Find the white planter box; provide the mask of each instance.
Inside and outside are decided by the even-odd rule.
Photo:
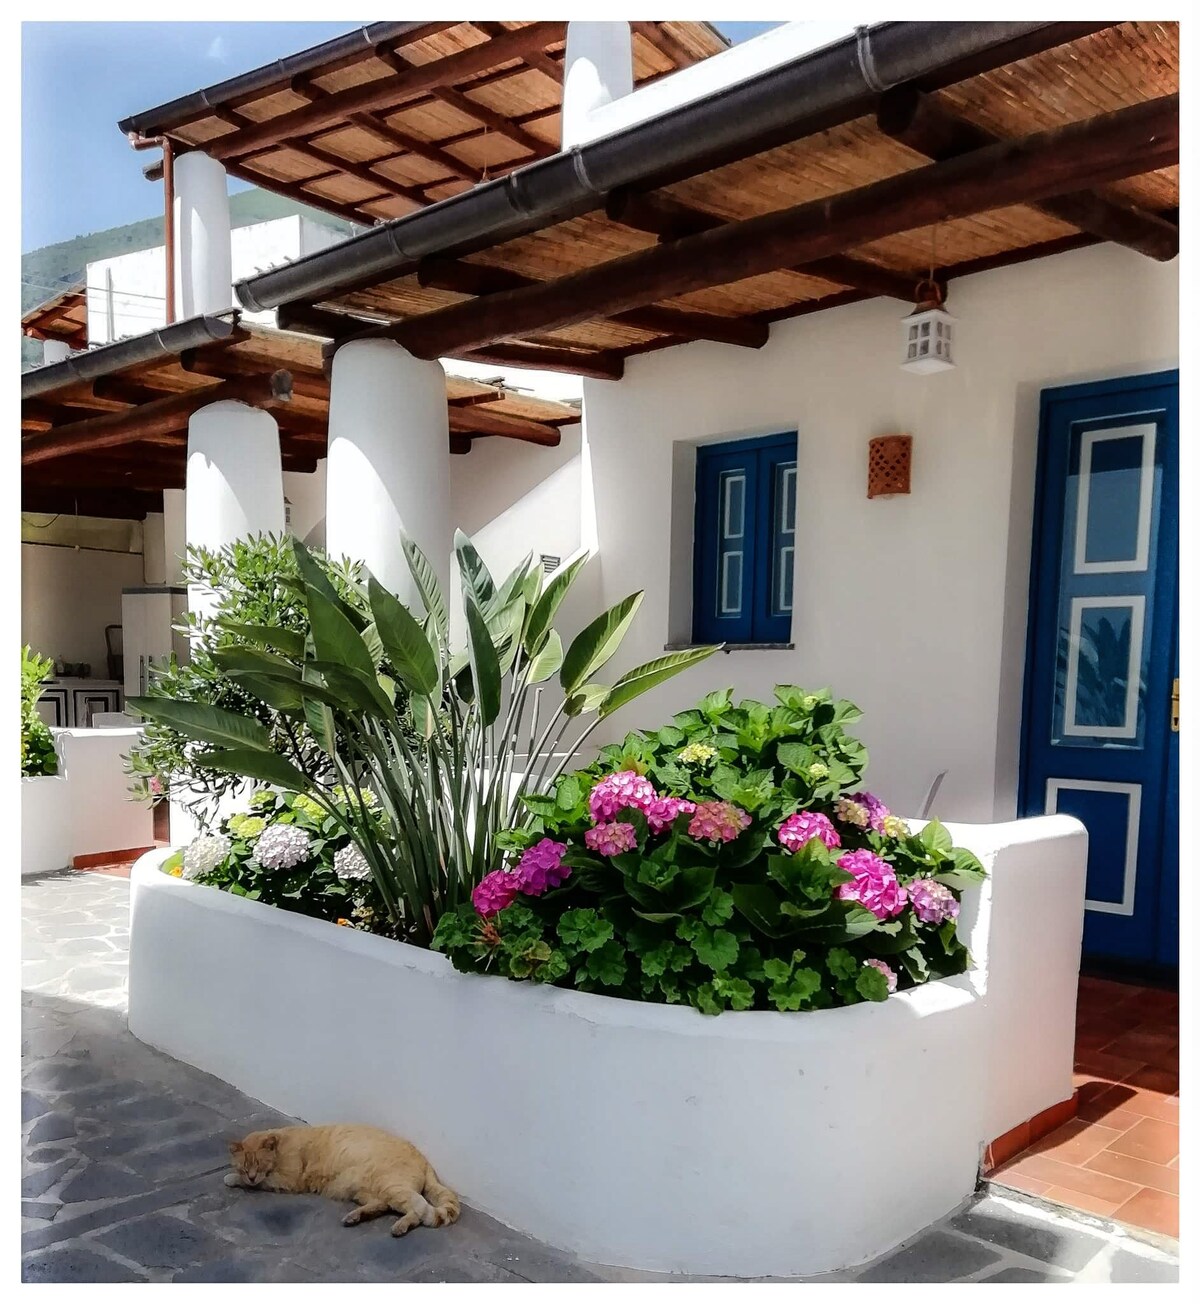
[[[980,854],[993,877],[966,897],[961,926],[978,965],[971,973],[870,1004],[813,1013],[731,1012],[708,1018],[693,1011],[456,973],[443,956],[279,910],[163,875],[161,851],[142,858],[133,871],[129,1023],[137,1037],[309,1122],[356,1121],[387,1127],[415,1141],[466,1201],[512,1226],[588,1260],[652,1270],[740,1276],[813,1274],[867,1261],[950,1210],[973,1190],[983,1144],[1034,1113],[1069,1096],[1087,834],[1076,820],[1055,816],[997,826],[951,826],[955,839]]]
[[[61,775],[49,776],[23,777],[21,783],[21,876],[48,872],[65,868],[71,860],[71,824],[67,814],[69,810],[67,780]]]

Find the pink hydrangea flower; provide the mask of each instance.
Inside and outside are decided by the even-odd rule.
[[[867,815],[869,827],[876,832],[883,832],[884,822],[891,813],[883,802],[873,794],[868,792],[860,792],[851,795],[849,799],[864,809]]]
[[[696,809],[696,804],[688,800],[671,796],[662,796],[656,798],[645,810],[651,832],[658,834],[668,829],[680,813],[693,813]]]
[[[589,809],[594,823],[610,820],[624,809],[633,808],[645,812],[659,798],[651,782],[633,770],[622,770],[609,775],[599,781],[592,790],[589,797]]]
[[[907,888],[914,912],[921,922],[937,924],[958,917],[960,906],[957,900],[946,886],[930,879],[917,879],[910,883]]]
[[[889,995],[897,990],[898,980],[896,972],[886,963],[879,959],[873,958],[865,960],[865,964],[874,968],[884,975],[887,982]]]
[[[151,794],[156,795],[161,795],[164,790],[163,780],[157,775],[152,775],[148,781],[148,789]]]
[[[840,836],[826,815],[816,812],[801,811],[789,816],[779,828],[777,832],[777,840],[780,846],[794,854],[814,838],[818,838],[830,850],[841,846]]]
[[[636,831],[631,824],[623,822],[607,822],[598,824],[585,832],[585,842],[588,848],[605,856],[613,856],[635,849],[637,845]]]
[[[732,841],[752,822],[749,814],[731,803],[723,801],[700,803],[696,808],[693,817],[688,826],[688,832],[694,839],[722,843]]]
[[[491,917],[511,904],[518,893],[519,888],[516,876],[503,870],[495,870],[486,875],[472,891],[472,901],[477,912],[484,918]]]
[[[558,887],[570,874],[570,867],[562,865],[562,859],[567,850],[566,844],[556,842],[549,838],[544,838],[525,850],[513,873],[520,892],[533,896],[539,896],[549,888]]]
[[[845,853],[836,861],[839,867],[855,876],[852,880],[839,885],[837,893],[838,899],[857,902],[882,920],[895,916],[902,911],[907,901],[907,890],[900,884],[891,865],[870,850],[861,849]]]

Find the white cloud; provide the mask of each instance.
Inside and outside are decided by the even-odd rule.
[[[210,43],[206,51],[206,57],[211,60],[219,62],[227,61],[230,53],[228,41],[223,35],[217,35]]]

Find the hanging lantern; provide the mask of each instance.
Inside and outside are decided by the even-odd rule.
[[[936,282],[931,278],[918,282],[915,309],[903,320],[904,338],[904,353],[901,368],[912,373],[924,374],[953,368],[953,328],[957,319],[946,311],[941,291]]]

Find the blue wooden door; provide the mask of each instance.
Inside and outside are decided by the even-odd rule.
[[[1020,806],[1023,814],[1062,812],[1081,818],[1089,832],[1084,951],[1089,956],[1152,966],[1178,964],[1178,798],[1177,737],[1173,731],[1172,698],[1177,675],[1176,626],[1178,571],[1178,372],[1044,391],[1042,398],[1023,736]]]

